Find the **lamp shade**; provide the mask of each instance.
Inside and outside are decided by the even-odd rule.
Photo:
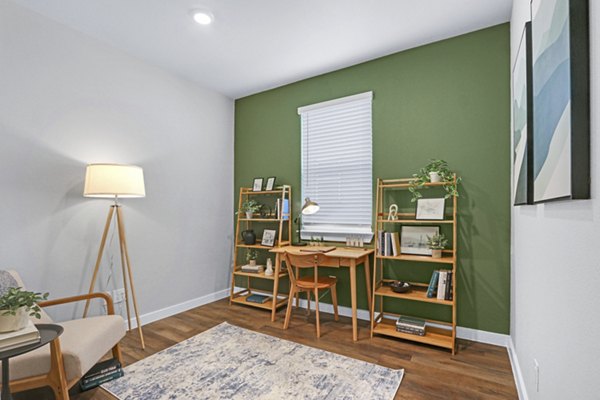
[[[110,164],[89,164],[86,168],[86,173],[83,197],[115,198],[114,197],[126,198],[145,197],[145,189],[143,171],[141,167],[132,165]]]
[[[320,207],[317,203],[313,201],[308,198],[306,198],[303,206],[301,210],[301,214],[304,215],[309,215],[314,214],[319,211]]]

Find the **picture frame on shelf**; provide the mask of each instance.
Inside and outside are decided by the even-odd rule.
[[[440,233],[440,226],[411,226],[403,225],[401,228],[401,254],[431,256],[433,251],[427,246],[427,238]]]
[[[445,204],[445,198],[419,198],[417,201],[416,217],[415,215],[416,220],[444,220]]]
[[[273,247],[275,243],[276,237],[276,230],[265,229],[263,232],[262,241],[261,240],[261,245],[266,246]]]
[[[266,191],[270,191],[274,190],[275,186],[276,177],[272,176],[274,177],[268,177],[266,183],[265,189]]]
[[[261,177],[259,178],[254,178],[253,183],[252,191],[257,192],[262,191],[263,183],[263,178]]]

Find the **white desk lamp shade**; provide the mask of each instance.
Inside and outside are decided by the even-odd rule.
[[[86,173],[83,197],[115,198],[113,197],[126,198],[145,197],[145,189],[143,173],[143,168],[132,165],[108,164],[89,164],[86,168]]]

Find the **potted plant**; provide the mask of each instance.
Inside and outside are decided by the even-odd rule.
[[[258,257],[258,251],[255,249],[249,249],[246,254],[246,261],[250,264],[248,265],[255,266],[256,264],[256,260]]]
[[[254,200],[247,200],[243,202],[241,207],[240,212],[245,212],[246,214],[246,218],[248,219],[252,219],[253,214],[261,210],[262,206],[261,204]]]
[[[8,288],[6,293],[0,297],[0,332],[9,332],[22,329],[27,326],[29,317],[41,318],[41,310],[37,302],[48,299],[48,293],[43,294],[34,292],[26,291],[19,287]]]
[[[436,234],[432,236],[427,236],[427,243],[428,247],[432,250],[432,258],[442,258],[442,251],[446,246],[448,242],[444,234]]]
[[[409,191],[412,193],[413,197],[411,201],[414,202],[422,196],[419,190],[425,187],[425,183],[434,183],[443,182],[445,183],[444,188],[446,192],[445,199],[454,196],[459,197],[457,187],[461,180],[461,177],[456,177],[456,181],[454,181],[455,173],[449,169],[447,162],[443,160],[431,159],[429,163],[424,167],[420,169],[418,173],[412,175],[414,179],[410,181]]]

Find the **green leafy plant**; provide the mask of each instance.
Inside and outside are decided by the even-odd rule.
[[[461,182],[462,178],[456,176],[456,181],[454,181],[455,173],[449,169],[447,162],[443,160],[431,159],[429,163],[424,167],[420,169],[418,173],[412,175],[414,179],[410,181],[409,191],[412,193],[413,197],[411,201],[413,202],[422,197],[420,190],[426,187],[425,184],[430,182],[430,172],[437,172],[444,184],[443,187],[446,192],[445,198],[449,198],[453,196],[459,197],[458,188],[458,184]]]
[[[255,249],[248,249],[246,253],[246,261],[248,262],[251,260],[256,260],[258,257],[258,251]]]
[[[448,242],[448,240],[446,239],[444,234],[435,234],[432,236],[427,236],[427,244],[430,249],[437,250],[443,250],[446,246]]]
[[[48,298],[49,293],[39,293],[22,290],[21,286],[14,288],[10,288],[4,295],[0,297],[0,309],[1,315],[16,315],[17,310],[22,307],[25,307],[26,312],[28,312],[30,316],[37,318],[41,318],[41,310],[37,303]]]
[[[240,212],[250,212],[255,213],[260,211],[263,205],[254,200],[247,200],[242,203],[239,213]]]

